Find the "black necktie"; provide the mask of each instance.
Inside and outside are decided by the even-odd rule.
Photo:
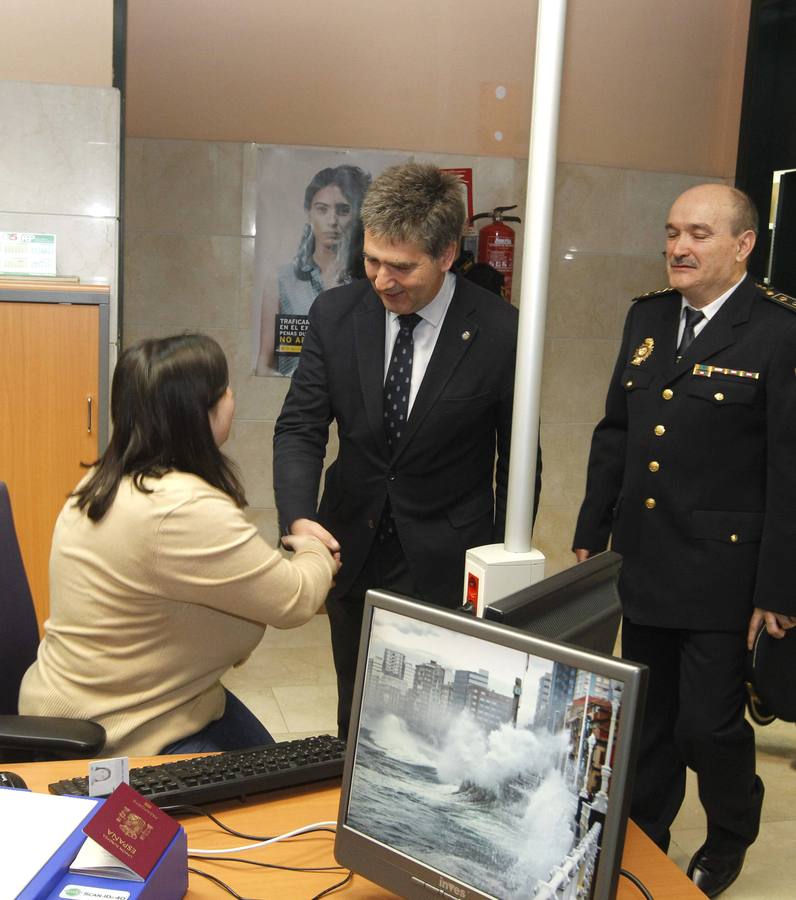
[[[685,353],[695,337],[694,330],[695,326],[705,318],[703,311],[693,309],[689,306],[684,307],[686,321],[682,336],[676,352],[677,358],[681,358]]]
[[[392,448],[400,439],[404,431],[408,414],[413,358],[413,330],[421,319],[418,314],[398,315],[400,327],[393,349],[384,386],[384,424],[388,445]]]

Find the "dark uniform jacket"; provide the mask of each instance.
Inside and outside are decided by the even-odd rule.
[[[620,353],[609,387],[605,416],[594,431],[585,496],[572,546],[597,551],[605,548],[610,534],[613,548],[625,558],[619,587],[626,616],[641,625],[702,630],[746,629],[753,606],[788,614],[796,614],[796,308],[796,300],[757,288],[748,275],[696,338],[679,362],[674,362],[682,295],[672,290],[637,298],[627,317]]]
[[[504,532],[518,312],[504,300],[459,277],[431,359],[408,418],[406,432],[393,455],[387,447],[382,408],[385,342],[385,309],[368,281],[362,280],[322,293],[312,305],[299,365],[274,431],[274,485],[281,526],[303,517],[319,521],[340,541],[342,564],[332,596],[345,596],[368,557],[388,495],[398,535],[416,586],[426,601],[452,607],[461,604],[465,549],[502,540]],[[322,500],[316,513],[318,487],[331,420],[336,420],[339,446],[336,460],[327,470]]]

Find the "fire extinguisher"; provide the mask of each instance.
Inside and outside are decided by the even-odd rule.
[[[511,206],[497,207],[490,213],[481,213],[472,217],[471,223],[481,218],[490,218],[491,222],[482,227],[479,232],[478,243],[478,262],[488,264],[504,276],[502,294],[505,299],[510,301],[511,297],[512,278],[515,244],[515,231],[506,222],[522,222],[518,216],[504,216],[505,212],[516,208],[516,204]]]

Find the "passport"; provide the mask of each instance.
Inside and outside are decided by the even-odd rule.
[[[83,829],[84,833],[102,850],[106,851],[138,880],[144,881],[157,863],[179,829],[179,823],[125,783],[121,783],[109,796]],[[111,870],[115,866],[101,863],[98,857],[94,866],[80,852],[71,869],[78,865],[83,874],[105,875],[100,869]],[[112,877],[119,877],[119,872],[113,872]]]

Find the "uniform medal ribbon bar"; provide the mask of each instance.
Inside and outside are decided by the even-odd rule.
[[[718,374],[758,380],[760,376],[760,372],[754,372],[701,364],[697,364],[693,367],[692,374],[695,375],[710,378],[714,373]]]

